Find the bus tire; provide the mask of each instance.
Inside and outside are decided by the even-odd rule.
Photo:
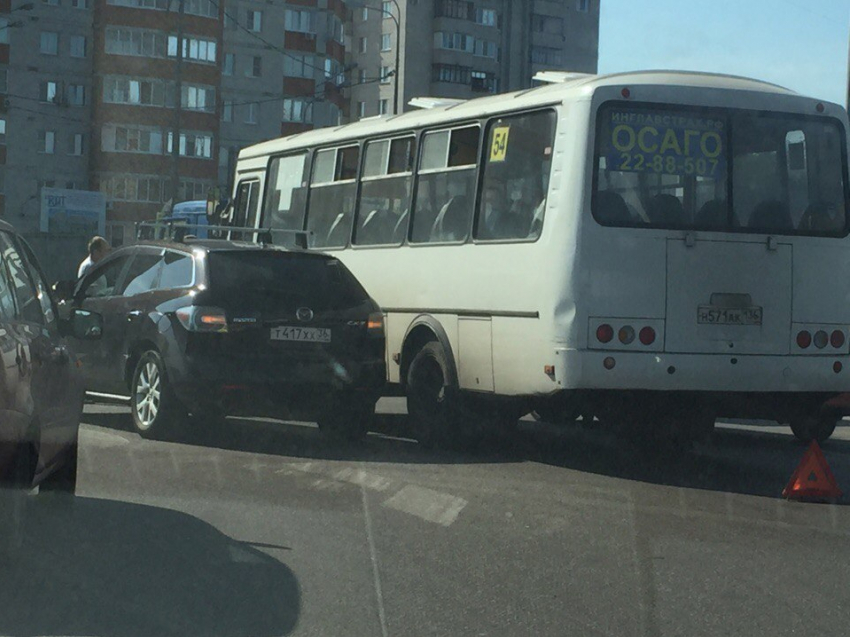
[[[810,442],[815,440],[821,443],[829,439],[836,427],[838,421],[837,417],[825,415],[821,416],[814,415],[791,420],[790,425],[792,432],[797,439],[803,442]]]
[[[407,392],[408,414],[411,421],[414,437],[424,446],[431,448],[440,447],[455,448],[467,446],[470,441],[469,420],[465,417],[460,392],[449,382],[452,377],[447,357],[443,348],[437,341],[427,342],[417,353],[409,366],[407,377]]]

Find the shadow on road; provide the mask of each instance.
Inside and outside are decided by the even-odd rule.
[[[27,498],[22,547],[0,558],[0,635],[97,635],[103,637],[191,636],[282,635],[292,632],[300,612],[300,595],[296,578],[289,568],[249,545],[235,541],[195,517],[167,509],[107,500],[49,494]]]

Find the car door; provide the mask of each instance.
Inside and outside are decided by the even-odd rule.
[[[138,246],[135,251],[123,280],[117,291],[112,318],[115,322],[115,332],[121,336],[116,342],[108,345],[113,348],[110,357],[110,365],[107,369],[109,392],[124,395],[129,392],[126,375],[128,358],[148,315],[153,301],[153,293],[160,275],[162,248],[150,246]],[[104,333],[110,326],[105,325]]]
[[[2,253],[0,251],[0,477],[4,476],[10,468],[14,453],[14,442],[27,425],[32,417],[27,408],[30,404],[28,392],[24,395],[22,363],[20,356],[21,343],[17,333],[17,320],[14,294]]]
[[[108,392],[111,385],[111,375],[118,365],[114,359],[121,354],[117,349],[122,342],[125,320],[119,286],[126,278],[126,273],[133,255],[132,251],[127,250],[113,255],[93,267],[79,283],[74,298],[74,306],[96,312],[103,316],[104,329],[102,339],[86,341],[74,339],[71,345],[79,360],[86,389],[89,391]]]
[[[83,398],[83,388],[81,376],[74,364],[64,338],[60,335],[58,314],[44,275],[30,246],[20,236],[16,241],[23,261],[23,265],[33,285],[43,318],[43,327],[31,343],[33,366],[33,382],[32,393],[41,426],[40,459],[43,467],[48,467],[62,459],[64,454],[72,452],[76,443]],[[37,404],[43,405],[45,410],[39,410]],[[49,415],[44,414],[49,409]]]
[[[30,266],[19,241],[7,232],[0,232],[0,248],[15,298],[17,320],[13,329],[18,339],[18,354],[16,358],[22,383],[19,398],[25,401],[23,410],[30,413],[40,432],[39,469],[52,464],[60,452],[75,435],[78,421],[72,414],[80,405],[81,395],[74,396],[69,354],[58,332],[55,313],[45,284],[38,273]]]

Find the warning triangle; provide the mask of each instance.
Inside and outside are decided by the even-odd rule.
[[[817,441],[813,441],[808,449],[781,495],[790,499],[836,500],[842,496],[841,492]]]

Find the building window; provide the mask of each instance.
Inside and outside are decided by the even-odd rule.
[[[463,51],[471,53],[474,52],[475,44],[474,38],[470,35],[461,33],[439,32],[434,33],[434,46],[438,48]]]
[[[103,127],[101,134],[101,147],[104,152],[134,153],[158,155],[162,155],[162,132],[156,128],[141,127],[132,125],[108,125]]]
[[[184,0],[184,12],[187,14],[213,18],[218,18],[218,3],[215,3],[211,0]],[[174,11],[179,11],[179,3],[169,0],[168,5],[169,10]],[[149,2],[152,0],[140,0],[143,2]]]
[[[55,103],[58,89],[58,82],[48,81],[46,82],[41,82],[40,87],[40,92],[39,97],[41,102]]]
[[[0,93],[6,93],[7,89],[7,69],[3,68],[0,68]]]
[[[359,42],[358,49],[360,53],[366,53],[368,44],[367,38],[362,36],[359,40]]]
[[[557,16],[553,16],[534,14],[532,17],[532,31],[536,33],[541,33],[561,36],[563,33],[563,19]]]
[[[363,21],[367,21],[368,19],[369,11],[368,7],[362,7],[361,14],[361,20]]]
[[[365,84],[367,80],[367,75],[366,70],[362,69],[361,68],[358,72],[358,80],[359,84]]]
[[[497,14],[495,10],[489,9],[482,9],[478,8],[475,13],[475,22],[482,25],[495,27],[497,24]]]
[[[534,46],[531,50],[531,62],[535,64],[558,67],[563,65],[563,53],[561,49],[549,47]]]
[[[285,13],[285,30],[304,33],[315,33],[314,18],[313,12],[300,10],[291,10],[287,9]]]
[[[253,77],[257,78],[262,76],[262,56],[252,56],[252,63],[250,68],[246,70],[245,75],[248,77]]]
[[[325,58],[324,67],[324,75],[326,80],[335,82],[336,84],[341,85],[345,82],[345,77],[342,66],[338,61],[331,58]]]
[[[88,0],[71,0],[71,7],[78,9],[88,9]]]
[[[388,51],[392,49],[392,39],[391,34],[382,34],[381,43],[381,51]]]
[[[493,73],[489,73],[478,71],[471,71],[470,76],[470,85],[472,90],[477,92],[498,93],[498,83],[497,79]]]
[[[314,59],[311,55],[291,53],[287,53],[284,59],[284,75],[289,77],[312,78],[314,75]]]
[[[222,74],[228,76],[232,76],[234,71],[235,57],[233,53],[226,53],[224,56],[223,67]]]
[[[378,111],[379,115],[386,115],[388,112],[388,99],[381,99],[378,103]]]
[[[211,113],[215,111],[215,88],[199,85],[189,85],[183,84],[181,88],[181,105],[185,108],[198,111]]]
[[[42,0],[43,4],[44,4],[52,6],[60,6],[60,1],[58,0]]]
[[[358,118],[362,119],[362,118],[366,117],[366,102],[364,101],[359,101],[357,104],[357,108]]]
[[[109,26],[105,29],[105,50],[108,54],[161,58],[166,56],[166,35],[158,31]]]
[[[474,6],[472,2],[459,0],[438,0],[435,4],[435,13],[436,17],[446,17],[467,20],[473,20],[475,15]]]
[[[432,68],[432,81],[437,82],[441,82],[461,84],[470,84],[471,80],[471,69],[468,67],[455,65],[439,64],[435,64]]]
[[[233,101],[224,101],[222,108],[222,122],[233,122],[232,117]]]
[[[248,103],[246,107],[245,123],[250,124],[257,124],[258,118],[259,103]]]
[[[391,77],[391,68],[387,66],[382,66],[380,72],[380,81],[382,84],[386,84],[390,83]]]
[[[0,121],[0,144],[5,144],[6,140],[6,121],[3,117]]]
[[[589,0],[577,0],[576,7],[578,12],[587,12],[589,9]]]
[[[67,101],[70,106],[84,106],[86,103],[86,87],[83,85],[68,84],[67,89]]]
[[[110,201],[131,201],[157,203],[161,202],[163,192],[168,192],[170,187],[169,181],[155,175],[108,175],[101,180],[101,190]]]
[[[283,121],[287,122],[312,123],[312,102],[305,99],[283,99]]]
[[[40,51],[42,54],[53,55],[58,55],[58,41],[59,35],[55,32],[41,32],[40,37]]]
[[[10,22],[8,18],[0,17],[0,44],[9,44],[10,40],[9,37],[9,33],[10,29],[9,24]]]
[[[147,79],[139,79],[122,76],[108,76],[104,79],[103,88],[103,101],[107,103],[126,104],[152,106],[174,106],[174,85],[168,85],[168,91],[166,91],[166,84],[163,80]],[[188,88],[184,85],[184,91]]]
[[[344,26],[342,21],[335,15],[331,15],[329,21],[329,32],[332,39],[340,43],[344,43]]]
[[[496,43],[482,40],[475,39],[475,50],[474,52],[476,56],[486,57],[494,59],[498,59],[498,48]]]
[[[55,132],[50,130],[39,131],[39,148],[41,153],[48,154],[53,154],[55,150]]]
[[[72,35],[69,40],[70,56],[77,58],[86,58],[86,37],[81,35]]]
[[[212,147],[213,139],[211,134],[198,132],[186,132],[179,135],[179,155],[185,157],[204,159],[212,159]],[[170,130],[167,137],[167,153],[173,153],[173,134]]]
[[[69,152],[70,155],[77,156],[82,156],[84,149],[84,135],[80,133],[74,133],[71,138],[71,142]]]
[[[211,40],[202,39],[190,37],[183,38],[182,57],[189,60],[194,61],[216,63],[216,42]],[[169,36],[167,53],[169,57],[176,57],[178,53],[177,46],[177,36]]]
[[[251,31],[257,33],[261,32],[262,28],[262,11],[248,10],[247,13],[247,28]]]

